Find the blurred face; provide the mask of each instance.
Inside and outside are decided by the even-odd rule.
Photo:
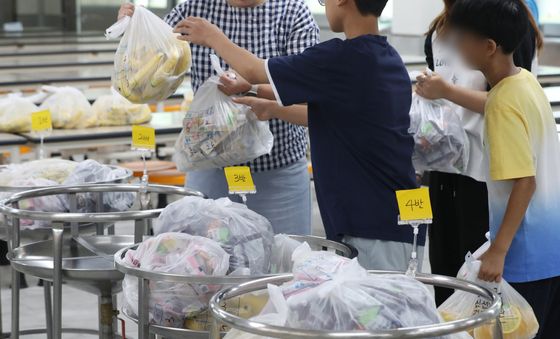
[[[332,31],[337,33],[339,32],[343,32],[343,26],[342,11],[340,5],[339,7],[340,1],[338,0],[319,0],[319,2],[325,6],[326,10],[326,16],[328,20],[330,27]]]
[[[234,7],[246,8],[251,7],[255,7],[267,1],[265,0],[227,0],[228,4]]]
[[[484,69],[488,62],[490,57],[495,53],[496,49],[494,41],[489,39],[483,38],[473,33],[462,31],[453,31],[452,36],[453,41],[466,64],[471,68],[477,70]]]

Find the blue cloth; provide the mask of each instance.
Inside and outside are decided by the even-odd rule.
[[[413,137],[408,133],[411,98],[410,79],[402,60],[396,51],[388,43],[385,37],[367,35],[347,40],[334,39],[309,48],[299,55],[272,58],[267,61],[267,72],[279,103],[286,105],[308,102],[311,152],[318,202],[328,238],[338,240],[345,235],[362,238],[404,242],[412,242],[412,228],[397,225],[398,213],[395,190],[416,188],[415,175],[411,159],[414,146]],[[420,238],[420,244],[424,244],[426,232],[423,228]]]
[[[538,17],[540,16],[537,2],[534,0],[526,0],[527,5],[534,17],[537,23],[539,23],[540,18]]]
[[[276,234],[282,233],[286,234],[307,235],[311,234],[311,211],[310,178],[308,171],[306,158],[302,158],[295,163],[284,168],[263,172],[251,173],[257,190],[257,194],[247,196],[247,206],[252,210],[266,217],[271,223]],[[188,172],[186,187],[205,193],[209,197],[213,199],[228,197],[233,201],[242,202],[238,195],[229,195],[223,169],[213,169],[201,171]]]

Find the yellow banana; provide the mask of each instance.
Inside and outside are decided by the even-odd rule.
[[[190,45],[186,42],[179,42],[179,44],[181,48],[179,62],[178,60],[177,66],[175,70],[175,75],[181,75],[185,73],[191,65],[191,52]]]
[[[157,67],[164,56],[164,54],[160,52],[153,56],[151,60],[136,73],[129,82],[130,88],[133,89],[138,86],[148,82],[149,77],[154,73]]]
[[[151,86],[156,87],[160,86],[165,80],[171,76],[173,71],[176,67],[179,58],[179,54],[177,50],[173,48],[173,51],[169,54],[167,54],[167,58],[165,62],[156,71],[153,75],[150,82]]]

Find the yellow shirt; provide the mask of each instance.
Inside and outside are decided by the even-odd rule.
[[[504,277],[508,282],[527,282],[560,276],[560,260],[552,259],[560,257],[560,176],[560,144],[550,103],[536,78],[526,70],[521,70],[518,74],[504,79],[493,88],[489,94],[485,111],[486,145],[490,166],[490,180],[487,181],[490,207],[490,232],[494,238],[502,222],[513,186],[513,179],[535,176],[537,183],[536,191],[506,258]]]

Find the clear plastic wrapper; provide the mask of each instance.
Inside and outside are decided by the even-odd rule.
[[[98,97],[92,106],[98,122],[98,126],[117,126],[142,124],[151,121],[151,111],[149,105],[145,104],[133,104],[113,89],[112,90],[112,94]]]
[[[539,325],[537,320],[531,307],[525,299],[512,287],[504,280],[500,283],[490,283],[482,281],[477,278],[480,268],[481,262],[475,259],[485,251],[485,250],[475,252],[475,256],[467,255],[465,263],[460,270],[457,277],[464,280],[471,281],[496,291],[500,294],[503,304],[500,316],[500,320],[504,339],[527,339],[534,338],[538,331]],[[461,291],[456,291],[453,295],[446,300],[438,309],[441,315],[445,321],[451,321],[468,317],[477,314],[486,309],[490,306],[490,302],[480,297]],[[480,327],[470,333],[474,339],[493,339],[494,322],[490,324]],[[487,244],[482,248],[488,248]]]
[[[211,239],[179,233],[165,233],[149,239],[140,244],[137,250],[127,252],[126,261],[131,265],[150,271],[199,276],[221,276],[227,273],[229,265],[229,255],[222,249],[220,245]],[[150,298],[149,303],[150,321],[155,324],[178,328],[183,327],[185,321],[188,317],[197,315],[207,309],[208,302],[212,295],[219,290],[220,286],[200,284],[186,284],[151,281],[149,285]],[[138,315],[138,278],[126,275],[123,284],[123,292],[126,306],[133,314]]]
[[[49,110],[51,113],[53,128],[64,129],[74,129],[87,128],[96,126],[96,118],[91,105],[83,93],[78,89],[71,87],[63,87],[43,86],[43,90],[50,94],[40,106],[40,110]]]
[[[273,232],[270,222],[262,216],[248,209],[245,205],[232,202],[226,198],[215,200],[192,197],[184,197],[166,207],[154,224],[154,234],[161,234],[167,232],[180,232],[209,238],[218,242],[230,256],[230,268],[229,273],[235,272],[245,274],[257,275],[269,272],[271,248],[273,243]]]
[[[57,184],[62,184],[70,175],[74,170],[78,164],[77,162],[59,159],[43,159],[17,164],[12,164],[7,166],[0,171],[0,186],[13,187],[19,187],[13,182],[31,179],[46,179],[54,182]]]
[[[270,130],[268,122],[259,121],[248,106],[235,103],[232,99],[219,90],[219,76],[213,76],[204,83],[198,90],[184,119],[183,129],[175,145],[175,154],[174,159],[179,169],[186,172],[196,170],[225,167],[248,162],[271,152],[273,146],[274,138]],[[214,57],[213,64],[218,75],[224,74]]]
[[[270,273],[276,274],[277,273],[287,273],[292,272],[293,265],[292,256],[294,252],[302,243],[289,237],[288,235],[282,234],[278,234],[274,236],[274,242],[272,247],[271,264],[271,268]]]
[[[185,75],[191,64],[191,51],[188,43],[177,39],[177,35],[172,32],[172,28],[160,18],[144,7],[136,6],[132,17],[125,17],[106,30],[106,36],[110,39],[115,39],[123,35],[116,53],[112,83],[114,88],[124,97],[134,103],[145,103],[165,100],[174,93],[183,81]]]
[[[119,178],[125,177],[127,173],[125,169],[121,168],[113,168],[90,159],[79,163],[68,177],[64,180],[63,184],[68,186],[85,184],[90,183],[104,183],[111,182]],[[103,205],[102,210],[106,212],[111,211],[126,211],[132,206],[136,197],[135,193],[131,192],[108,192],[102,193]],[[78,212],[86,212],[97,211],[97,201],[95,193],[87,193],[83,194],[77,194],[77,202]],[[67,210],[69,210],[69,202],[65,198],[65,205]]]
[[[413,156],[413,163],[416,170],[421,171],[430,170],[451,173],[464,173],[468,166],[469,154],[469,141],[465,130],[462,126],[460,117],[447,106],[444,101],[434,101],[425,99],[415,94],[413,97],[410,113],[411,122],[409,132],[414,136],[415,144],[415,150]]]
[[[40,109],[31,101],[18,93],[16,94],[11,94],[4,98],[0,99],[0,132],[13,133],[23,133],[31,131],[31,115]]]

